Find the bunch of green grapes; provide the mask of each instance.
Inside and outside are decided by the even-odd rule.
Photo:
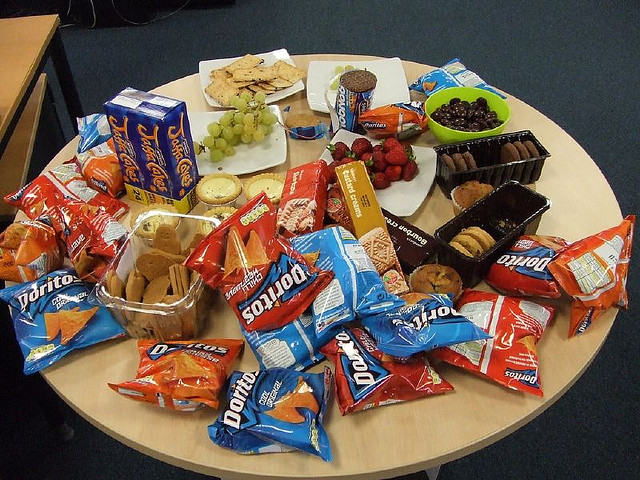
[[[343,67],[342,65],[337,65],[334,69],[334,75],[330,81],[329,88],[331,90],[337,90],[339,86],[340,78],[343,73],[350,70],[354,70],[356,68],[352,65],[347,65]]]
[[[203,138],[200,147],[209,151],[209,157],[211,161],[218,162],[229,156],[233,156],[236,152],[236,147],[240,144],[246,144],[263,141],[265,137],[271,133],[273,126],[278,120],[277,116],[266,107],[265,100],[267,95],[263,92],[258,92],[253,96],[248,92],[244,92],[231,98],[230,102],[234,109],[224,113],[218,122],[214,122],[207,125],[208,135]]]

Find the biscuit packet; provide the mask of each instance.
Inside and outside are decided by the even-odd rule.
[[[322,352],[335,364],[335,390],[337,402],[342,415],[354,412],[442,393],[453,390],[452,386],[438,374],[428,361],[425,355],[415,356],[403,361],[385,354],[378,349],[373,339],[363,330],[358,328],[340,330],[328,344],[323,347]]]
[[[112,137],[109,140],[94,147],[82,153],[78,153],[75,158],[76,163],[80,166],[83,177],[89,186],[94,189],[115,198],[122,196],[125,192],[124,183],[119,161]]]
[[[456,304],[458,310],[492,338],[453,345],[433,351],[431,357],[457,366],[498,383],[505,387],[542,397],[543,393],[540,378],[540,372],[536,346],[546,328],[554,316],[555,311],[554,307],[544,306],[525,299],[504,296],[494,293],[465,290]]]
[[[138,340],[137,346],[140,357],[140,362],[135,379],[116,384],[108,383],[109,387],[118,393],[130,399],[151,403],[167,409],[183,411],[192,411],[203,405],[215,408],[219,406],[218,397],[226,382],[229,370],[236,357],[242,352],[244,344],[242,340],[230,339],[202,339],[195,341],[177,341],[159,342],[155,340]]]
[[[215,422],[208,427],[209,437],[215,444],[245,454],[252,454],[298,450],[318,456],[327,462],[333,460],[328,436],[322,424],[332,386],[332,375],[328,366],[323,373],[308,373],[279,368],[250,372],[235,371],[230,378],[230,385],[227,393],[228,403]]]
[[[88,301],[89,291],[87,287],[78,277],[73,269],[65,268],[47,274],[32,282],[23,283],[0,290],[0,299],[10,305],[16,337],[24,357],[24,373],[29,374],[39,371],[54,363],[73,350],[85,347],[124,335],[124,330],[114,318],[106,307],[94,305]]]
[[[300,253],[293,249],[288,240],[275,235],[276,223],[276,209],[264,192],[252,199],[222,223],[195,247],[183,265],[198,272],[209,286],[220,290],[240,321],[242,328],[248,331],[268,330],[280,327],[292,321],[305,311],[319,293],[333,279],[333,273],[312,267]]]
[[[55,231],[43,217],[42,221],[22,221],[12,223],[0,236],[0,279],[18,283],[35,280],[45,274],[62,267],[64,256]]]
[[[608,308],[615,306],[626,308],[628,304],[626,282],[631,255],[635,215],[629,215],[618,225],[573,243],[549,263],[548,269],[566,292],[573,298],[570,319],[569,338],[582,333]]]

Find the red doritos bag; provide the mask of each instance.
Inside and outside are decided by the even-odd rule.
[[[431,367],[425,355],[414,356],[402,361],[385,354],[376,347],[375,342],[364,330],[356,328],[342,330],[326,345],[321,350],[335,365],[335,389],[339,408],[342,415],[353,412],[441,393],[452,390],[452,386]]]
[[[574,243],[554,259],[547,267],[563,288],[574,300],[572,304],[569,335],[571,337],[584,332],[597,317],[606,309],[613,306],[627,307],[628,303],[626,288],[626,281],[632,247],[633,228],[635,223],[635,215],[629,215],[618,225]]]
[[[251,200],[225,221],[200,243],[186,260],[185,265],[201,274],[204,281],[213,288],[219,288],[246,331],[267,330],[283,326],[298,317],[313,301],[319,292],[326,287],[333,277],[333,273],[312,268],[302,255],[292,248],[287,240],[275,236],[276,220],[276,209],[264,193]]]
[[[506,387],[539,396],[543,395],[541,386],[536,344],[556,311],[551,307],[543,306],[528,300],[472,290],[465,290],[456,305],[458,311],[494,338],[458,344],[432,351],[433,357],[486,377]]]
[[[168,409],[186,411],[194,410],[202,404],[215,408],[219,406],[218,395],[224,386],[232,363],[243,349],[244,344],[242,340],[228,339],[206,339],[195,341],[181,341],[159,342],[155,340],[138,340],[138,348],[140,360],[136,378],[119,384],[107,384],[115,391],[131,399],[152,403]]]

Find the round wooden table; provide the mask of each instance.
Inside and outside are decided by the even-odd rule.
[[[605,340],[617,313],[617,309],[610,309],[583,335],[568,340],[569,301],[558,302],[558,313],[538,344],[544,398],[515,392],[447,365],[439,365],[439,373],[455,386],[455,391],[443,395],[379,408],[342,417],[333,401],[324,422],[330,438],[334,460],[328,463],[308,454],[295,453],[243,456],[215,445],[208,439],[207,426],[216,419],[218,412],[205,407],[193,413],[178,413],[124,398],[107,388],[107,382],[120,382],[134,377],[139,359],[134,339],[114,341],[71,354],[43,372],[45,378],[62,398],[82,416],[99,429],[134,449],[179,467],[228,479],[322,478],[367,479],[387,478],[431,468],[467,455],[504,437],[539,415],[569,389],[591,363]],[[622,217],[616,198],[599,169],[583,149],[555,123],[516,98],[508,96],[512,114],[506,131],[530,129],[552,155],[547,161],[535,189],[551,200],[552,206],[542,217],[538,233],[558,236],[574,241],[619,223]],[[435,184],[420,208],[408,220],[430,234],[453,216],[450,201]],[[198,75],[192,75],[156,88],[157,93],[186,101],[190,112],[211,110],[202,94]],[[218,298],[211,312],[210,321],[203,338],[242,338],[236,318],[223,300]],[[273,170],[283,172],[292,166],[317,159],[327,144],[327,139],[309,141],[288,139],[288,160]],[[311,60],[337,60],[351,63],[376,57],[336,55],[307,55],[292,57],[297,66],[306,69]],[[310,111],[303,91],[277,103],[300,113]],[[433,67],[403,61],[408,83]],[[256,369],[258,365],[251,349],[247,348],[235,367],[244,371]],[[58,164],[73,156],[77,143],[73,140],[54,158],[50,165]],[[432,146],[437,144],[431,133],[427,131],[415,140],[415,145]],[[327,121],[329,115],[317,114]],[[321,364],[311,371],[321,371]],[[132,204],[133,213],[139,207]]]

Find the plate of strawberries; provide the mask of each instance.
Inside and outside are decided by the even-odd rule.
[[[420,206],[428,194],[435,178],[436,170],[436,154],[433,148],[413,146],[399,142],[396,138],[390,137],[380,140],[375,140],[340,128],[336,133],[327,148],[320,157],[328,163],[330,170],[334,170],[338,166],[353,161],[361,161],[365,163],[380,206],[397,216],[404,217],[412,215]]]

